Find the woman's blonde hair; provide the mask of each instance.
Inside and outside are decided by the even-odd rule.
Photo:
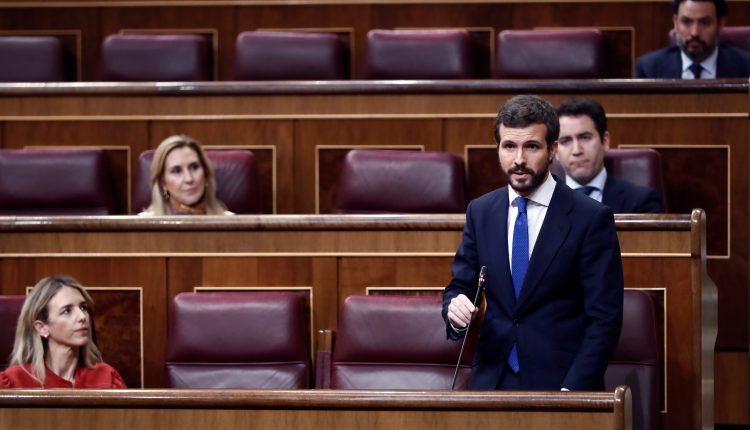
[[[151,167],[151,187],[152,193],[151,204],[145,210],[156,215],[168,215],[173,213],[172,207],[162,188],[160,182],[164,174],[166,159],[169,153],[174,149],[186,147],[192,149],[197,155],[203,169],[206,187],[204,192],[203,201],[206,213],[210,215],[219,215],[224,214],[226,208],[222,202],[216,198],[216,182],[213,168],[210,162],[198,141],[186,135],[174,135],[167,138],[160,143],[155,152]]]
[[[88,309],[91,338],[87,344],[79,348],[78,366],[93,368],[97,363],[102,362],[101,354],[96,346],[93,339],[95,331],[94,327],[93,300],[78,281],[70,276],[60,275],[42,278],[33,288],[25,300],[17,323],[15,340],[10,364],[22,366],[30,365],[32,375],[43,384],[46,376],[45,361],[48,352],[48,341],[39,334],[34,327],[34,322],[38,320],[47,323],[49,315],[48,304],[63,286],[67,286],[78,290],[86,302]]]

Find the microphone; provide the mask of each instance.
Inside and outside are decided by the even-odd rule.
[[[462,343],[451,386],[451,390],[455,390],[455,384],[461,360],[471,324],[473,321],[473,314],[472,317],[467,325],[466,330]],[[477,308],[479,299],[481,296],[485,281],[487,272],[487,266],[482,266],[479,273],[477,289],[473,304],[474,307]]]

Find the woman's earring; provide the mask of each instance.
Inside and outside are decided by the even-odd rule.
[[[165,200],[169,200],[170,196],[170,195],[169,191],[165,188],[161,191],[163,192],[163,196]]]

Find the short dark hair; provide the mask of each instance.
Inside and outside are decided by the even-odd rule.
[[[574,98],[576,97],[567,99],[561,103],[557,109],[557,117],[568,116],[587,116],[592,119],[599,134],[601,139],[607,130],[607,120],[605,111],[599,103],[591,99],[581,98]]]
[[[523,128],[535,124],[543,124],[546,128],[546,134],[545,138],[548,149],[550,149],[559,136],[559,122],[553,106],[547,101],[540,97],[531,95],[518,95],[510,99],[503,104],[498,113],[494,125],[494,139],[498,146],[500,142],[499,130],[502,123],[505,127],[516,128]]]
[[[717,18],[722,18],[727,16],[728,12],[728,5],[726,0],[691,0],[694,1],[711,1],[715,6],[716,10]],[[679,5],[688,0],[673,0],[673,13],[678,15]]]

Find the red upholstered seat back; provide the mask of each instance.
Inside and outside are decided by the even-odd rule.
[[[16,296],[10,295],[0,296],[0,371],[8,367],[9,360],[13,347],[18,318],[26,296],[20,295]]]
[[[505,30],[498,33],[495,51],[495,64],[493,77],[503,79],[584,79],[607,78],[607,72],[604,36],[596,29],[555,29],[553,30]]]
[[[391,212],[412,213],[457,213],[465,211],[465,189],[464,166],[462,160],[453,154],[440,152],[430,152],[354,149],[347,154],[341,173],[336,204],[337,211],[341,213]]]
[[[461,342],[447,340],[445,324],[441,316],[442,302],[441,297],[389,296],[350,296],[343,302],[330,367],[319,371],[330,371],[330,386],[318,388],[350,389],[450,389],[456,363],[458,359]],[[471,359],[475,348],[475,335],[467,343],[456,387],[464,390],[468,385]]]
[[[474,79],[477,75],[473,47],[468,31],[459,29],[401,30],[386,30],[376,29],[368,32],[364,71],[366,79]]]
[[[0,150],[0,215],[105,215],[113,213],[112,184],[107,160],[103,151],[92,149],[82,150],[73,149],[69,150]]]
[[[107,37],[102,44],[101,51],[100,78],[106,81],[203,81],[212,79],[212,52],[209,41],[205,36],[187,34],[171,35],[115,34]]]
[[[166,372],[168,386],[172,388],[199,388],[296,389],[309,388],[310,377],[309,334],[305,320],[304,296],[290,292],[232,292],[228,293],[181,293],[174,298],[169,319]]]
[[[721,30],[720,38],[721,42],[730,44],[738,48],[748,51],[750,51],[750,26],[726,26]]]
[[[620,338],[605,375],[606,390],[611,390],[620,385],[628,385],[632,391],[633,405],[633,428],[651,430],[659,428],[659,395],[660,391],[659,362],[662,358],[657,333],[657,321],[654,301],[648,293],[636,290],[624,290],[623,325]]]
[[[236,40],[234,74],[234,78],[240,80],[335,80],[348,79],[349,75],[348,53],[343,42],[337,35],[329,33],[248,31],[239,34]]]
[[[227,207],[231,211],[238,214],[253,214],[262,212],[262,199],[259,184],[259,175],[257,163],[254,154],[247,150],[207,150],[206,155],[210,160],[215,172],[217,187],[217,196]],[[154,150],[146,150],[139,156],[139,171],[134,180],[132,210],[137,213],[150,205],[151,199],[150,174],[151,165],[153,160]]]
[[[0,41],[0,82],[55,82],[68,80],[66,73],[66,53],[62,43],[58,38],[50,36],[1,36]]]

